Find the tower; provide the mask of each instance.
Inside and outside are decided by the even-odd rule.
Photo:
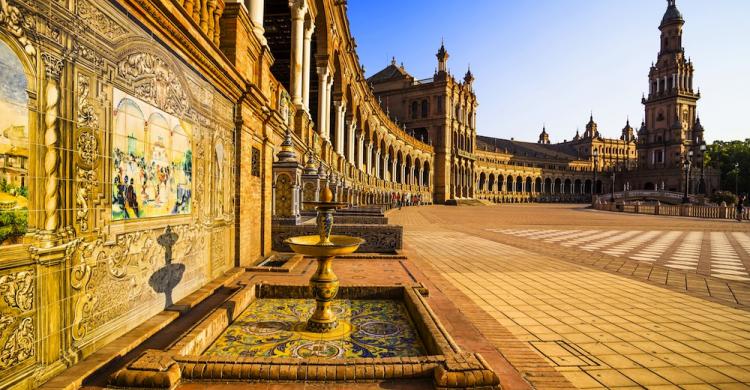
[[[634,130],[631,126],[628,119],[625,126],[622,130],[621,140],[628,142],[635,140]]]
[[[464,83],[467,87],[467,88],[471,89],[474,79],[474,77],[471,71],[470,67],[469,67],[464,77]]]
[[[548,133],[546,131],[546,126],[544,126],[542,131],[539,136],[538,144],[550,144],[550,141]]]
[[[679,167],[687,149],[694,147],[697,102],[701,95],[693,91],[693,63],[685,57],[685,51],[682,45],[683,27],[685,22],[676,5],[676,0],[667,0],[668,5],[660,24],[660,49],[656,63],[651,66],[649,74],[649,97],[641,99],[645,109],[645,129],[639,130],[639,141],[638,145],[639,165],[645,168],[672,168]]]
[[[447,61],[449,57],[449,55],[444,46],[444,42],[441,42],[441,46],[438,51],[436,55],[436,56],[438,60],[438,73],[443,73],[447,72]]]
[[[584,133],[584,138],[588,139],[597,138],[599,137],[598,127],[597,123],[593,120],[593,114],[590,114],[590,119],[586,126],[586,129]]]

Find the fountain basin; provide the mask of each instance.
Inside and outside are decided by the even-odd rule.
[[[328,359],[401,357],[422,356],[427,353],[403,303],[397,300],[377,299],[373,300],[351,299],[337,299],[332,302],[332,309],[338,319],[338,325],[332,331],[325,333],[308,332],[306,322],[316,306],[313,299],[290,299],[268,298],[254,300],[202,355],[206,356],[275,357],[310,358],[314,357]]]
[[[339,235],[330,235],[330,243],[321,243],[320,235],[310,235],[304,236],[291,237],[283,241],[296,253],[313,257],[330,257],[350,254],[356,251],[359,246],[365,242],[363,239],[355,237]]]
[[[425,300],[426,290],[421,286],[343,286],[335,308],[346,322],[332,332],[323,334],[307,332],[302,321],[312,307],[307,285],[244,285],[220,308],[212,312],[166,350],[149,350],[110,378],[110,385],[121,388],[144,388],[158,382],[165,389],[177,387],[180,382],[204,385],[237,382],[297,383],[316,382],[332,385],[359,382],[397,381],[401,385],[415,380],[432,382],[436,388],[496,388],[500,380],[480,355],[462,351],[439,322]],[[274,320],[267,316],[282,316]],[[396,321],[380,321],[385,318]],[[360,345],[366,343],[365,351]]]

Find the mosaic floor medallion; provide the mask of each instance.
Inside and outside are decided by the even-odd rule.
[[[401,302],[390,300],[335,300],[332,309],[339,319],[339,326],[331,332],[322,334],[305,331],[306,320],[314,311],[314,301],[297,299],[260,299],[253,302],[224,332],[206,351],[204,355],[283,357],[307,358],[312,357],[329,358],[388,357],[420,356],[426,354],[407,311]]]

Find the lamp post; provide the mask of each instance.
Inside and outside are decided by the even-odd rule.
[[[598,151],[596,148],[593,152],[594,163],[593,168],[593,179],[591,192],[592,194],[592,203],[594,200],[594,196],[597,192],[596,187],[597,169],[598,163]]]
[[[738,184],[739,168],[739,164],[737,161],[734,165],[735,183],[735,195],[738,195]]]
[[[689,194],[689,179],[693,153],[690,149],[685,157],[683,164],[685,171],[685,181],[683,201],[684,204],[690,203]]]
[[[616,172],[616,168],[614,165],[612,168],[611,177],[612,181],[611,186],[611,202],[614,203],[615,201],[615,184]]]
[[[700,145],[701,157],[701,176],[699,184],[699,190],[698,192],[702,195],[706,195],[707,193],[706,189],[704,172],[705,160],[705,156],[706,150],[707,148],[705,143],[704,143]]]

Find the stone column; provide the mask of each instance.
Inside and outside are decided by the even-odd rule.
[[[317,70],[319,79],[318,108],[318,130],[320,137],[328,141],[329,135],[329,123],[330,113],[328,89],[329,71],[328,66],[317,67]]]
[[[303,51],[302,84],[302,92],[303,104],[306,110],[309,110],[310,82],[310,73],[311,51],[311,38],[315,28],[314,23],[309,19],[306,24],[303,36]]]
[[[334,108],[335,112],[335,122],[333,125],[333,132],[332,136],[336,143],[336,152],[340,153],[341,144],[340,129],[342,127],[343,115],[345,108],[341,101],[333,101]]]
[[[389,161],[388,154],[383,155],[383,171],[384,169],[383,176],[383,180],[387,181],[390,180],[389,175]]]
[[[253,25],[253,31],[263,46],[268,45],[264,34],[263,20],[264,16],[264,0],[249,0],[248,3],[250,18]]]
[[[330,122],[330,116],[332,99],[332,92],[334,80],[333,74],[331,73],[328,78],[326,87],[324,87],[326,96],[325,107],[325,112],[327,113],[326,118],[326,130],[330,136],[330,130],[332,125]]]
[[[392,171],[391,176],[391,180],[393,183],[397,183],[398,176],[397,175],[398,164],[397,163],[397,159],[394,158],[393,162],[392,160],[392,168],[391,166]]]
[[[290,7],[292,12],[292,28],[290,70],[290,92],[293,103],[297,106],[303,106],[302,86],[303,78],[304,34],[304,27],[305,17],[307,13],[307,8],[304,0],[296,0],[290,3]]]
[[[355,163],[355,153],[354,155],[355,147],[355,138],[356,128],[357,126],[353,119],[349,124],[347,131],[348,131],[348,139],[349,141],[347,145],[348,160],[353,166]]]
[[[375,177],[379,179],[380,177],[380,167],[381,159],[380,152],[379,150],[375,152],[375,158],[374,173]]]
[[[366,160],[366,173],[370,174],[371,176],[374,171],[372,167],[372,153],[373,147],[372,143],[368,143],[367,145]]]
[[[346,108],[344,105],[339,113],[340,115],[340,119],[337,123],[337,151],[343,158],[345,155],[345,132],[347,127],[346,114]]]
[[[364,142],[364,135],[360,134],[360,135],[357,139],[357,166],[360,170],[364,171],[363,165],[364,159],[364,148],[363,150]]]

